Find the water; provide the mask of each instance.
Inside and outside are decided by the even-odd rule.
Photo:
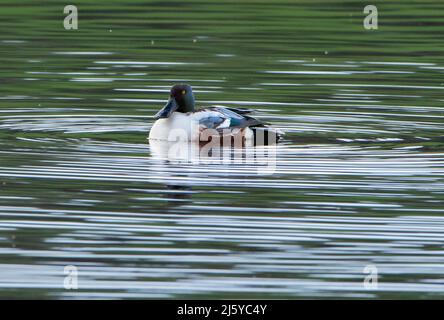
[[[50,2],[42,6],[26,0],[21,7],[1,3],[0,8],[10,18],[0,21],[1,82],[0,103],[0,298],[398,298],[436,298],[444,295],[444,196],[443,79],[442,14],[444,6],[440,1],[414,1],[377,4],[380,14],[378,31],[369,31],[362,28],[363,6],[359,1],[333,4],[327,1],[293,1],[204,3],[193,1],[172,6],[156,2],[132,0],[97,4],[79,1],[79,31],[63,30],[63,6]],[[200,107],[213,104],[255,108],[257,117],[287,132],[284,140],[271,154],[267,148],[250,148],[235,151],[228,159],[218,156],[185,158],[168,156],[161,145],[149,145],[146,139],[156,111],[165,103],[170,85],[183,80],[193,86]],[[77,266],[79,290],[64,290],[64,266]],[[377,290],[364,287],[365,266],[376,265],[379,277]]]

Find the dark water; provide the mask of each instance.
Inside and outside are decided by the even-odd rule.
[[[0,298],[417,298],[444,297],[444,140],[443,136],[444,100],[444,3],[440,1],[375,2],[379,10],[379,30],[369,31],[362,27],[364,2],[295,1],[220,1],[213,3],[194,1],[169,3],[131,0],[95,4],[79,0],[79,30],[63,30],[63,4],[53,1],[1,2],[0,45]],[[164,104],[170,86],[178,81],[191,83],[200,106],[215,104],[255,108],[257,117],[288,133],[277,149],[251,148],[236,151],[228,157],[190,158],[172,157],[146,140],[155,112]],[[78,290],[64,289],[64,266],[78,267]],[[365,266],[376,265],[379,275],[378,288],[368,289],[363,284]]]

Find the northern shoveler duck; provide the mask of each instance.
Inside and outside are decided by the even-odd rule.
[[[231,136],[236,137],[240,137],[244,140],[255,140],[258,136],[263,137],[264,143],[260,144],[271,144],[270,141],[276,142],[282,133],[275,129],[269,127],[260,121],[248,115],[253,111],[249,109],[234,108],[217,106],[195,110],[195,100],[191,86],[187,84],[175,84],[170,91],[170,97],[167,103],[154,117],[156,120],[151,129],[149,135],[149,139],[155,140],[172,141],[177,141],[179,136],[180,140],[195,141],[208,141],[216,136],[221,137]]]

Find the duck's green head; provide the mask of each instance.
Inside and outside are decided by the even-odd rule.
[[[195,108],[195,102],[194,97],[191,86],[187,84],[177,84],[172,87],[170,92],[170,96],[169,100],[165,106],[153,117],[156,119],[167,118],[174,112],[180,112],[185,113],[190,112],[194,112]]]

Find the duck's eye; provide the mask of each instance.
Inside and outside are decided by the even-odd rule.
[[[185,95],[186,93],[186,91],[184,89],[182,92],[182,95]]]

